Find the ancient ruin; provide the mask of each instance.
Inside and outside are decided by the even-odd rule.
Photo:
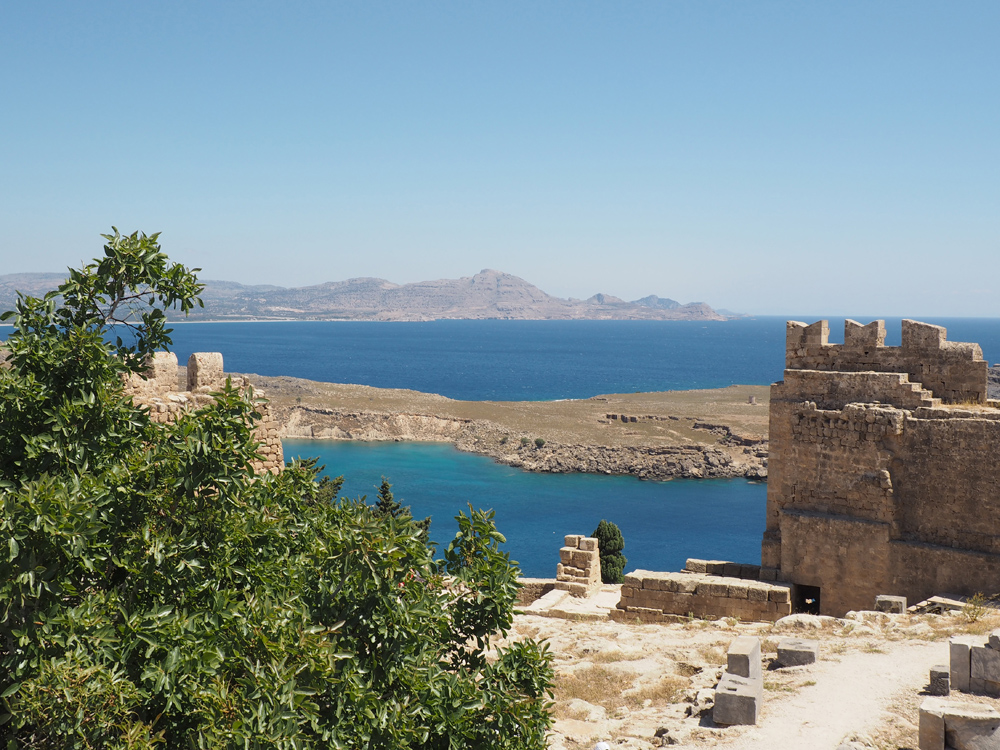
[[[148,359],[145,379],[137,374],[131,375],[125,383],[125,390],[135,404],[147,407],[152,421],[160,423],[172,422],[183,411],[208,405],[213,399],[210,393],[223,389],[228,375],[224,372],[222,353],[195,353],[189,357],[183,384],[176,354],[169,352],[158,352]],[[280,471],[284,465],[283,450],[279,435],[279,426],[271,416],[266,403],[260,403],[257,408],[262,417],[255,427],[255,434],[260,444],[258,451],[262,459],[253,465],[256,473]],[[237,377],[232,380],[237,387],[245,388],[250,385],[245,378]],[[263,396],[259,391],[256,396]]]
[[[920,602],[935,594],[996,593],[1000,586],[1000,403],[987,398],[987,363],[978,344],[948,342],[945,328],[904,319],[900,347],[885,346],[884,321],[863,325],[848,319],[842,344],[830,344],[828,323],[787,323],[785,378],[771,387],[770,446],[766,529],[762,545],[762,565],[793,586],[794,609],[840,616],[849,610],[869,609],[878,595],[894,595]]]

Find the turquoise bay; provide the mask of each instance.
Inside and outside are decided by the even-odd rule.
[[[285,444],[285,458],[318,456],[331,476],[345,475],[344,496],[373,498],[383,475],[391,481],[396,498],[411,507],[414,517],[432,516],[431,536],[439,545],[451,539],[456,529],[453,517],[470,503],[475,507],[494,509],[499,530],[507,537],[506,550],[520,565],[524,576],[553,578],[563,535],[575,533],[591,534],[603,517],[620,525],[626,541],[627,569],[679,570],[688,556],[760,562],[760,538],[764,528],[766,485],[739,480],[676,480],[668,482],[645,482],[631,477],[576,474],[536,474],[497,464],[487,457],[461,452],[447,444],[287,440]]]

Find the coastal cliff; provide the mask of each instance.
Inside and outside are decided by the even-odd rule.
[[[283,438],[379,441],[430,441],[451,443],[461,450],[488,456],[498,462],[528,471],[559,473],[577,472],[634,476],[658,481],[674,478],[732,478],[765,479],[767,474],[766,415],[766,404],[751,403],[744,390],[767,391],[761,387],[743,386],[709,391],[612,395],[577,401],[551,402],[460,402],[430,394],[365,387],[315,383],[289,378],[250,377],[267,390]],[[711,421],[684,413],[693,411],[714,415]],[[608,414],[609,409],[639,412],[633,417],[624,413]],[[735,426],[723,424],[727,412]]]

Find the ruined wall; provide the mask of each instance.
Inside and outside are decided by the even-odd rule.
[[[1000,455],[1000,411],[986,401],[986,368],[977,345],[946,342],[944,329],[904,320],[902,348],[883,347],[884,326],[879,322],[866,326],[847,321],[844,346],[828,345],[826,321],[809,326],[789,322],[786,379],[772,386],[767,524],[762,545],[762,564],[778,571],[778,577],[798,585],[820,587],[822,613],[840,615],[850,609],[870,608],[877,594],[898,594],[917,601],[939,593],[969,594],[1000,591],[1000,480],[996,469]],[[947,397],[921,383],[914,383],[915,373],[937,380]],[[923,352],[926,362],[916,362],[917,352]]]
[[[125,382],[126,393],[132,396],[134,403],[147,407],[152,421],[160,423],[172,422],[181,413],[207,405],[213,401],[211,393],[225,386],[226,377],[221,353],[194,353],[188,360],[186,381],[182,384],[176,355],[171,352],[157,352],[147,361],[146,378],[133,374]],[[280,471],[284,466],[283,450],[279,435],[279,424],[273,419],[266,403],[257,406],[262,418],[255,427],[255,435],[260,444],[258,451],[262,459],[253,465],[256,473]],[[246,388],[249,384],[245,378],[234,379],[234,385]],[[258,390],[254,396],[263,396]]]

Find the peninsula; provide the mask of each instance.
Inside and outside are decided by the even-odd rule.
[[[470,277],[419,282],[399,285],[381,278],[358,278],[297,288],[262,285],[249,286],[229,281],[204,281],[203,308],[194,308],[186,319],[195,321],[340,320],[402,321],[425,321],[441,319],[579,320],[724,320],[728,318],[702,302],[682,304],[672,299],[651,295],[630,302],[601,292],[585,300],[559,298],[548,294],[525,280],[508,273],[487,269]],[[61,273],[0,275],[0,311],[12,308],[16,300],[16,290],[39,296],[58,286],[65,278]],[[185,319],[169,310],[167,315],[177,320]]]
[[[462,450],[489,456],[498,462],[530,471],[626,474],[645,479],[732,477],[762,479],[767,476],[767,434],[769,391],[768,386],[733,386],[722,389],[603,395],[581,400],[504,402],[498,401],[461,401],[417,391],[309,381],[296,378],[246,375],[251,385],[264,392],[281,438],[387,441],[413,440],[450,442]]]

